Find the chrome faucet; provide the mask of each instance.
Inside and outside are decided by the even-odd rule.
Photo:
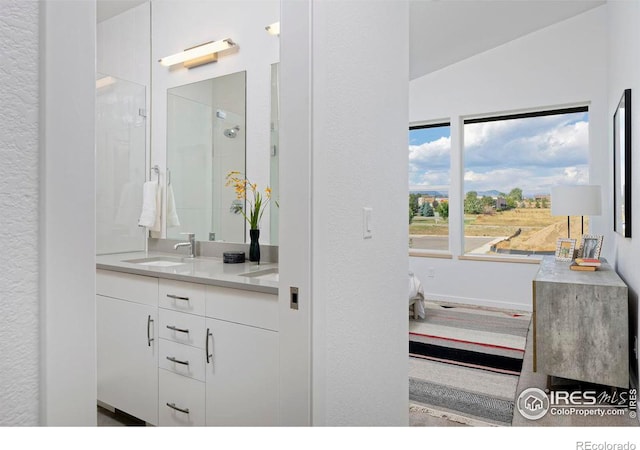
[[[188,256],[187,257],[191,258],[195,258],[196,256],[196,248],[195,233],[179,233],[182,234],[187,235],[189,241],[185,242],[178,243],[174,245],[174,249],[177,249],[181,247],[189,246],[190,248],[190,252]]]

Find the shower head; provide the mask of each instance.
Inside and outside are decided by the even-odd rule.
[[[238,132],[240,128],[237,124],[236,126],[232,128],[228,128],[223,131],[224,135],[229,138],[236,138]]]

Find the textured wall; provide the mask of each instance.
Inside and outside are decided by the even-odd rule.
[[[32,426],[38,424],[38,356],[38,170],[38,3],[34,1],[3,0],[0,9],[0,136],[0,228],[2,235],[0,258],[0,409],[0,425],[21,425]]]
[[[408,424],[407,398],[408,392],[406,338],[408,332],[407,311],[407,282],[408,278],[406,209],[408,94],[409,61],[408,6],[406,2],[368,2],[364,9],[361,2],[338,2],[314,1],[313,6],[313,57],[312,252],[312,336],[314,425],[378,425],[399,426]],[[363,206],[372,208],[372,239],[363,239]],[[394,27],[393,39],[383,29],[390,24]]]

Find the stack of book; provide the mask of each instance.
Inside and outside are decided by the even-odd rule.
[[[599,259],[583,258],[576,258],[574,262],[570,265],[570,269],[578,271],[593,271],[597,270],[597,268],[601,266],[601,262]]]

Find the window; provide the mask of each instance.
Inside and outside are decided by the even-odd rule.
[[[554,253],[557,239],[567,236],[567,217],[551,216],[551,186],[563,185],[588,184],[588,107],[567,109],[470,120],[464,121],[464,218],[465,252],[475,254],[527,254]],[[571,217],[571,237],[579,240],[581,233],[581,217]],[[584,234],[588,233],[588,221],[586,217]]]
[[[450,174],[450,127],[448,123],[430,125],[412,126],[409,130],[409,247],[415,249],[447,251],[449,247],[449,226],[448,217]]]

